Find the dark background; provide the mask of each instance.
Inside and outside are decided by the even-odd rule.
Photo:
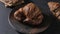
[[[0,34],[19,34],[13,29],[12,28],[9,24],[8,20],[8,16],[11,11],[11,9],[7,8],[5,8],[3,3],[0,2]],[[51,15],[51,14],[48,7],[47,3],[50,1],[53,1],[60,2],[59,0],[32,0],[36,5],[42,9],[43,9],[42,12],[47,15]],[[53,21],[50,27],[45,31],[39,34],[60,34],[60,22],[58,22],[53,19]]]

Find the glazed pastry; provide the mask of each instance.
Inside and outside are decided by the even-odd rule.
[[[49,5],[50,10],[57,19],[60,20],[60,3],[56,2],[48,2],[48,7]]]
[[[37,25],[42,23],[43,17],[43,16],[40,9],[33,3],[28,3],[28,4],[21,8],[17,10],[14,14],[15,19],[20,20],[24,20],[22,21],[29,24]],[[22,18],[22,17],[26,17],[23,19]],[[18,15],[18,16],[17,17],[17,15]]]
[[[24,0],[0,0],[0,2],[3,2],[7,8],[7,6],[15,6],[19,4],[24,3]]]

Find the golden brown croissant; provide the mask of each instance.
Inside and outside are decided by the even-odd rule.
[[[54,14],[52,15],[56,16],[56,18],[60,20],[60,3],[56,2],[48,2],[48,7],[49,5],[50,11]]]
[[[36,24],[40,24],[42,22],[43,18],[43,16],[40,9],[34,4],[32,3],[28,3],[28,4],[18,10],[14,13],[14,17],[18,20],[22,20],[24,21],[22,22],[28,22],[28,23],[36,25]],[[24,20],[21,18],[24,17],[25,15],[25,17]],[[18,16],[15,15],[20,15]],[[23,15],[24,15],[24,16],[23,16]]]

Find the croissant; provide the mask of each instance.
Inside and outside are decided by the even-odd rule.
[[[24,0],[0,0],[1,3],[2,1],[5,5],[5,7],[10,6],[14,6],[19,4],[24,3]]]
[[[29,24],[37,25],[39,24],[42,23],[43,17],[41,10],[34,3],[29,3],[23,7],[18,9],[14,14],[15,19],[17,19],[17,20],[23,20],[23,22],[28,23]],[[25,18],[24,18],[25,17]],[[24,18],[24,19],[23,18]]]
[[[48,7],[49,5],[50,10],[55,17],[59,20],[60,20],[60,3],[56,2],[48,2]]]

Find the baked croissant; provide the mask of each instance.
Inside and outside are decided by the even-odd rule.
[[[23,7],[18,9],[14,14],[15,19],[17,19],[17,20],[23,20],[23,22],[28,23],[29,24],[37,25],[39,24],[42,23],[43,17],[42,13],[41,13],[41,10],[34,3],[29,3]],[[25,18],[24,18],[25,17]],[[23,18],[24,18],[24,19]]]
[[[60,20],[60,3],[56,2],[48,2],[48,7],[49,5],[50,10],[57,19]]]
[[[19,4],[24,3],[24,0],[0,0],[0,2],[3,2],[7,8],[7,6],[15,6]]]

